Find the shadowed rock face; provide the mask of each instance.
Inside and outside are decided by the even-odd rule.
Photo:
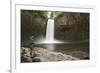
[[[65,12],[67,13],[63,13],[63,14],[60,18],[59,16],[55,22],[56,26],[61,30],[65,30],[63,31],[72,29],[74,30],[77,29],[77,28],[80,24],[80,13],[71,13]]]
[[[30,48],[26,48],[22,47],[21,50],[21,62],[32,62],[31,56],[31,52]]]
[[[21,59],[22,61],[20,62],[43,62],[56,61],[61,61],[74,60],[80,60],[78,58],[70,56],[71,55],[66,55],[59,52],[55,52],[42,48],[36,47],[31,50],[28,48],[23,48],[22,46],[21,55],[22,56]]]

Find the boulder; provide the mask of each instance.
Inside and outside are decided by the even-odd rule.
[[[74,56],[64,54],[60,52],[57,52],[46,49],[38,47],[33,48],[33,49],[22,47],[21,50],[21,62],[45,62],[58,61],[66,61],[71,60],[69,61],[74,60],[79,60],[79,58],[73,57]]]
[[[30,48],[28,48],[22,47],[21,50],[21,62],[32,62],[31,56],[31,52]]]
[[[42,62],[48,62],[48,61],[67,61],[67,60],[79,60],[80,59],[69,55],[67,55],[59,52],[55,52],[47,49],[49,49],[39,48],[39,47],[35,47],[35,48],[33,48],[33,50],[32,50],[32,56],[34,57],[31,59],[36,62],[36,60],[38,61],[42,61]],[[35,60],[35,59],[37,59]],[[39,60],[40,59],[40,60]]]

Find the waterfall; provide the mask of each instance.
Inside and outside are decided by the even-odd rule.
[[[46,40],[49,41],[53,41],[54,39],[54,20],[52,19],[48,19],[46,31]]]
[[[60,43],[64,43],[62,41],[56,40],[54,38],[54,25],[55,27],[54,23],[54,19],[51,18],[52,12],[48,12],[48,19],[46,31],[46,38],[44,39],[42,38],[41,40],[41,38],[36,41],[35,43],[38,44],[49,44]],[[52,48],[55,46],[51,45]],[[50,46],[49,47],[50,49]]]

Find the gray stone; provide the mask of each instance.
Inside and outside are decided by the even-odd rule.
[[[60,52],[56,52],[46,49],[38,47],[33,48],[33,49],[22,47],[21,50],[21,62],[45,62],[58,61],[64,61],[71,60],[69,61],[74,60],[79,60],[79,58],[73,57],[74,56],[64,54]]]
[[[32,52],[32,54],[33,56],[36,55],[36,57],[33,57],[33,58],[34,61],[34,58],[39,59],[41,59],[39,60],[43,62],[52,61],[60,61],[73,60],[78,60],[80,59],[69,55],[68,55],[58,52],[51,51],[47,49],[36,47],[35,47]]]
[[[31,56],[31,52],[30,48],[26,48],[22,47],[21,50],[21,62],[32,62]]]

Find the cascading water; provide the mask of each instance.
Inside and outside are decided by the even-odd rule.
[[[58,40],[55,40],[54,37],[54,25],[55,27],[54,23],[54,19],[51,18],[52,12],[48,12],[48,19],[46,31],[46,38],[42,39],[44,38],[40,38],[39,40],[34,43],[39,44],[45,44],[45,48],[49,49],[50,50],[54,50],[55,48],[55,44],[62,43],[64,43]]]
[[[45,39],[41,39],[34,43],[39,44],[44,44],[42,43],[46,44],[50,44],[59,43],[64,43],[60,41],[54,39],[54,19],[51,18],[52,12],[48,12],[48,19],[46,31],[46,38]]]
[[[53,41],[54,39],[54,19],[50,19],[49,17],[47,24],[46,33],[46,40],[49,41]]]

